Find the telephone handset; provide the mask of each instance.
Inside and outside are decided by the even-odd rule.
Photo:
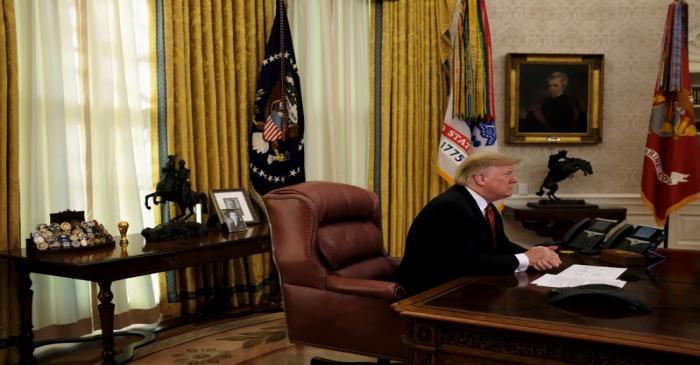
[[[590,224],[591,219],[589,218],[583,218],[568,230],[562,238],[561,243],[566,244],[571,241],[573,237],[577,234],[583,229]]]
[[[632,234],[634,230],[634,226],[631,224],[624,224],[616,231],[606,240],[604,240],[599,249],[600,250],[611,248],[617,248],[616,246],[626,237]]]
[[[604,241],[606,234],[612,230],[618,223],[618,221],[599,218],[589,219],[590,218],[585,218],[574,225],[565,235],[562,240],[564,245],[580,251],[593,251]]]

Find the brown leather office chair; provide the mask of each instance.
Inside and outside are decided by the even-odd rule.
[[[377,357],[384,361],[405,359],[408,350],[401,340],[403,326],[398,315],[390,308],[391,303],[405,297],[405,290],[397,283],[397,270],[400,259],[387,257],[383,247],[380,220],[381,214],[377,196],[370,191],[350,185],[327,182],[306,182],[272,191],[263,197],[269,215],[274,259],[280,275],[289,339],[294,342]]]

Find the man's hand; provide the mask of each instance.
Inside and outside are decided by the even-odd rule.
[[[559,256],[556,252],[557,248],[556,246],[538,246],[530,249],[525,252],[525,254],[528,258],[529,262],[529,265],[539,271],[543,271],[558,267],[561,263]]]

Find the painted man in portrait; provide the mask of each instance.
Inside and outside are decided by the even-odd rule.
[[[539,98],[525,111],[521,115],[519,126],[519,131],[525,133],[532,132],[555,133],[585,133],[587,130],[587,115],[585,107],[578,97],[572,94],[565,92],[569,83],[569,78],[566,73],[556,71],[549,74],[545,79],[546,85],[546,92]]]

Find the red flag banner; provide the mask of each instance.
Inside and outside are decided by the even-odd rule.
[[[663,226],[666,222],[668,215],[690,202],[700,198],[700,151],[695,123],[688,59],[688,6],[686,2],[675,0],[669,6],[664,34],[663,45],[653,102],[644,158],[642,180],[642,197],[646,205],[652,210],[657,224]]]

